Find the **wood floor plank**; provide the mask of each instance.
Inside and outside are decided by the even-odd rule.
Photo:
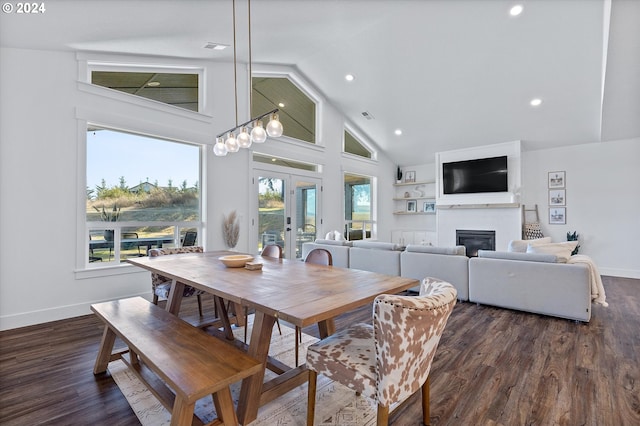
[[[640,425],[640,280],[603,277],[609,307],[593,305],[592,320],[588,324],[469,303],[458,303],[449,320],[433,363],[431,375],[431,419],[433,425],[630,425]],[[139,425],[138,420],[108,373],[94,376],[92,372],[102,333],[102,323],[92,315],[0,332],[0,424],[22,426],[26,424],[68,425],[85,424],[117,426]],[[420,398],[414,396],[402,410],[392,416],[391,425],[418,425],[421,417]],[[371,305],[335,319],[337,330],[355,322],[371,322]],[[186,314],[195,314],[197,310],[196,298],[188,298],[182,303]],[[317,327],[306,327],[304,331],[317,337]],[[213,309],[213,301],[205,299],[205,309]]]

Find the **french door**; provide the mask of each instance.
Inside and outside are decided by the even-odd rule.
[[[321,195],[321,179],[315,177],[264,170],[254,170],[254,177],[253,181],[255,198],[254,238],[256,253],[261,252],[262,248],[269,244],[277,244],[283,248],[284,257],[291,259],[302,258],[302,243],[315,241],[321,222],[318,215]]]

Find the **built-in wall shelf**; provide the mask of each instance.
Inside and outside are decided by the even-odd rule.
[[[418,181],[416,182],[404,182],[394,183],[394,186],[416,186],[429,184],[433,184],[436,182],[434,181]]]
[[[424,211],[413,212],[401,211],[396,211],[392,214],[399,215],[431,215],[435,214],[435,211],[424,212]]]
[[[497,208],[520,208],[520,203],[497,203],[493,204],[456,204],[448,205],[438,204],[437,207],[439,209],[474,209]]]
[[[430,200],[435,201],[435,198],[433,197],[426,197],[428,196],[422,197],[413,197],[409,196],[411,197],[403,197],[393,198],[394,201],[411,200]]]

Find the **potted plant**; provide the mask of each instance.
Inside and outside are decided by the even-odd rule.
[[[579,241],[579,235],[576,230],[572,232],[567,232],[567,241]],[[571,254],[572,256],[578,254],[580,246],[579,243],[572,252]]]
[[[397,167],[396,176],[396,181],[397,183],[401,183],[402,182],[402,178],[403,174],[401,169],[398,165]]]
[[[115,222],[119,220],[120,214],[120,207],[119,209],[115,203],[110,211],[105,210],[104,204],[102,207],[102,211],[95,206],[93,206],[96,211],[100,214],[102,221],[107,222]],[[114,229],[106,229],[104,232],[104,237],[106,241],[113,241],[114,237]]]

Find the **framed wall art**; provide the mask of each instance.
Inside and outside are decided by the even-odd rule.
[[[550,189],[549,192],[549,205],[552,206],[565,206],[566,204],[566,190],[564,189]]]
[[[407,212],[411,213],[415,213],[417,210],[417,204],[416,200],[411,200],[407,201]]]
[[[412,183],[416,181],[416,172],[414,171],[408,171],[406,172],[405,173],[405,183]]]
[[[564,207],[553,207],[549,208],[549,224],[566,224],[566,208]]]
[[[431,213],[435,212],[435,202],[433,201],[427,201],[423,203],[423,212],[426,212]]]
[[[556,188],[565,188],[565,171],[556,171],[552,172],[548,172],[548,187],[549,189]]]

